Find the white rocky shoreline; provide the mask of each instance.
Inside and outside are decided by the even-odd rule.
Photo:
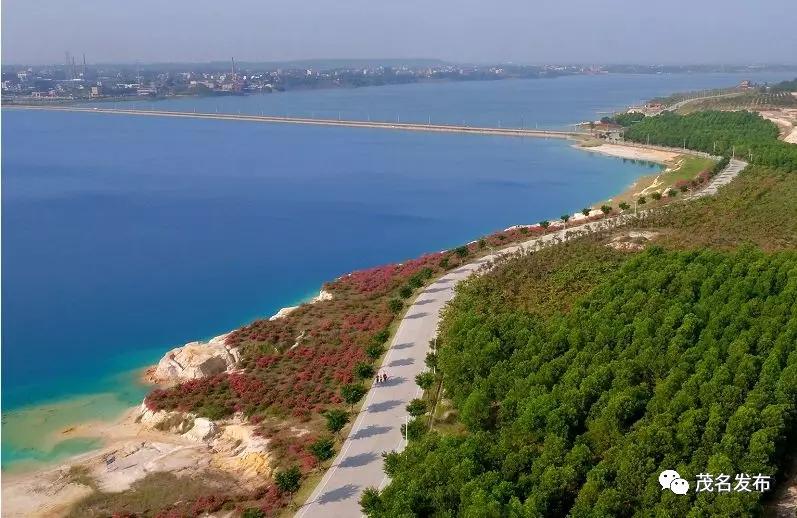
[[[255,426],[248,423],[242,415],[236,414],[232,418],[216,421],[184,412],[151,410],[143,403],[131,408],[116,422],[89,422],[76,425],[61,432],[62,439],[81,438],[100,438],[105,445],[100,449],[73,457],[57,466],[42,468],[31,472],[4,474],[2,487],[3,517],[48,517],[65,515],[73,504],[92,493],[93,488],[74,479],[69,472],[75,466],[83,467],[96,483],[97,489],[110,492],[124,491],[134,483],[152,473],[197,474],[211,470],[229,474],[239,481],[242,487],[254,487],[270,476],[273,469],[273,459],[268,440],[255,434]],[[234,370],[240,358],[239,350],[226,344],[228,332],[204,342],[194,341],[168,351],[155,366],[146,369],[144,379],[148,382],[166,386],[193,379],[199,379]],[[309,304],[333,299],[330,292],[321,289],[319,295],[310,300]],[[280,309],[270,320],[282,318],[301,306]]]
[[[147,382],[158,384],[169,384],[192,379],[199,379],[234,370],[236,365],[240,358],[237,348],[227,345],[226,340],[230,332],[212,338],[208,342],[194,341],[173,349],[166,353],[156,366],[146,369],[144,378]],[[302,306],[289,306],[280,309],[277,313],[270,317],[271,321],[283,318]],[[331,292],[322,289],[317,296],[305,304],[313,304],[318,302],[331,300],[333,296]]]

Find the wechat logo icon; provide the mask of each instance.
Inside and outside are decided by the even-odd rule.
[[[689,483],[685,479],[681,478],[678,472],[674,470],[663,470],[658,477],[658,481],[662,488],[671,490],[675,494],[683,495],[687,493],[689,489]]]

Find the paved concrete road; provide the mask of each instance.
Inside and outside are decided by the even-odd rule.
[[[375,385],[369,392],[362,411],[356,419],[351,432],[335,461],[305,505],[297,512],[297,517],[355,517],[361,515],[358,501],[361,493],[367,486],[377,486],[385,482],[381,456],[383,452],[403,449],[404,444],[400,428],[407,416],[405,405],[421,393],[415,382],[414,377],[425,369],[424,362],[429,343],[436,333],[440,310],[452,297],[455,284],[466,277],[486,259],[450,272],[422,291],[400,324],[383,363],[382,370],[390,376],[387,382]]]
[[[521,250],[568,239],[566,232],[578,231],[588,233],[622,224],[633,216],[621,215],[615,217],[564,229],[512,246],[453,270],[423,290],[409,309],[399,326],[380,370],[389,374],[389,382],[376,385],[371,389],[347,439],[332,465],[307,501],[296,514],[296,518],[345,518],[362,516],[358,501],[363,490],[369,486],[384,487],[388,481],[382,470],[382,452],[401,451],[405,446],[400,429],[407,416],[405,405],[421,393],[414,380],[415,376],[425,369],[425,356],[429,349],[429,342],[436,334],[441,310],[446,303],[453,298],[455,285],[498,255],[510,254]],[[706,188],[713,195],[717,187],[730,181],[746,164],[735,159]]]
[[[713,178],[705,188],[690,196],[690,198],[698,198],[713,195],[717,193],[718,188],[728,184],[748,165],[746,162],[736,159],[732,159],[727,167]]]
[[[423,290],[409,309],[400,324],[380,369],[389,375],[389,380],[371,389],[349,436],[332,465],[308,500],[296,514],[297,518],[357,517],[361,515],[358,501],[363,490],[370,486],[382,487],[388,482],[382,470],[382,452],[401,451],[405,445],[400,428],[407,418],[405,407],[410,400],[420,396],[421,390],[415,383],[414,377],[425,369],[424,359],[429,349],[429,343],[436,334],[441,308],[454,297],[454,286],[496,255],[490,255],[453,270]],[[496,254],[510,254],[537,241],[548,243],[564,238],[564,231],[557,231],[522,244],[506,248]],[[578,227],[582,229],[598,229],[597,222]]]

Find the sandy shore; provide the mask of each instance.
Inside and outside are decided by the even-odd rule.
[[[654,162],[665,164],[670,162],[680,156],[678,153],[655,149],[619,144],[603,144],[591,147],[585,146],[581,146],[578,148],[587,151],[599,153],[611,156],[629,159]]]
[[[126,490],[134,483],[155,472],[169,472],[177,475],[221,472],[234,476],[240,488],[254,481],[260,481],[271,471],[267,443],[251,435],[251,427],[236,421],[226,421],[212,439],[200,439],[173,431],[160,431],[140,422],[142,406],[129,407],[119,418],[110,420],[85,419],[88,415],[73,410],[87,408],[97,398],[113,399],[113,395],[96,395],[53,406],[44,406],[24,411],[30,414],[17,432],[25,433],[24,429],[31,426],[42,432],[33,434],[28,443],[54,446],[65,441],[84,439],[97,442],[100,447],[89,452],[72,456],[54,464],[22,467],[2,474],[2,517],[54,517],[67,515],[72,506],[96,490],[118,492]],[[136,377],[149,384],[153,383],[154,366],[137,373]],[[322,290],[307,303],[331,300],[332,294]],[[208,344],[223,343],[226,333],[209,340]],[[72,466],[80,466],[80,477]],[[278,317],[290,312],[282,309]]]
[[[3,517],[51,517],[65,515],[72,505],[93,492],[92,488],[70,471],[70,466],[81,465],[96,481],[99,488],[109,491],[120,491],[126,489],[134,482],[144,477],[148,472],[157,471],[162,467],[190,470],[201,467],[205,446],[189,440],[179,435],[151,430],[135,422],[140,409],[136,407],[129,410],[115,422],[96,421],[83,423],[62,432],[65,438],[88,437],[101,439],[104,445],[101,449],[73,457],[58,466],[20,473],[3,473],[2,488]]]
[[[178,477],[189,476],[212,479],[218,485],[223,477],[225,490],[252,490],[271,475],[272,463],[267,440],[256,436],[252,425],[246,424],[239,417],[226,420],[219,424],[177,413],[147,414],[142,421],[142,406],[132,408],[115,422],[96,421],[83,423],[62,432],[66,438],[83,437],[100,438],[104,445],[101,449],[73,457],[58,466],[39,469],[31,472],[4,474],[2,481],[2,517],[64,517],[76,503],[95,492],[116,493],[130,489],[133,484],[154,473],[169,473]],[[160,431],[155,423],[169,422],[175,414],[179,417],[178,430]]]

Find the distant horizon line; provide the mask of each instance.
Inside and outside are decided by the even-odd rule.
[[[722,62],[634,62],[557,61],[539,62],[500,61],[460,61],[437,58],[407,58],[385,57],[383,58],[308,58],[277,60],[235,60],[236,64],[243,66],[263,65],[278,66],[336,63],[343,67],[347,64],[412,64],[418,66],[427,65],[494,66],[586,66],[602,67],[609,66],[666,67],[728,67],[797,69],[797,63],[771,62],[760,62],[756,63],[744,62],[734,63]],[[145,61],[87,61],[87,65],[96,66],[134,66],[217,65],[231,62],[234,56],[228,59],[214,59],[205,61],[185,60]],[[16,62],[12,63],[3,63],[2,68],[39,66],[61,67],[70,65],[64,62]],[[76,59],[84,54],[72,54]]]

